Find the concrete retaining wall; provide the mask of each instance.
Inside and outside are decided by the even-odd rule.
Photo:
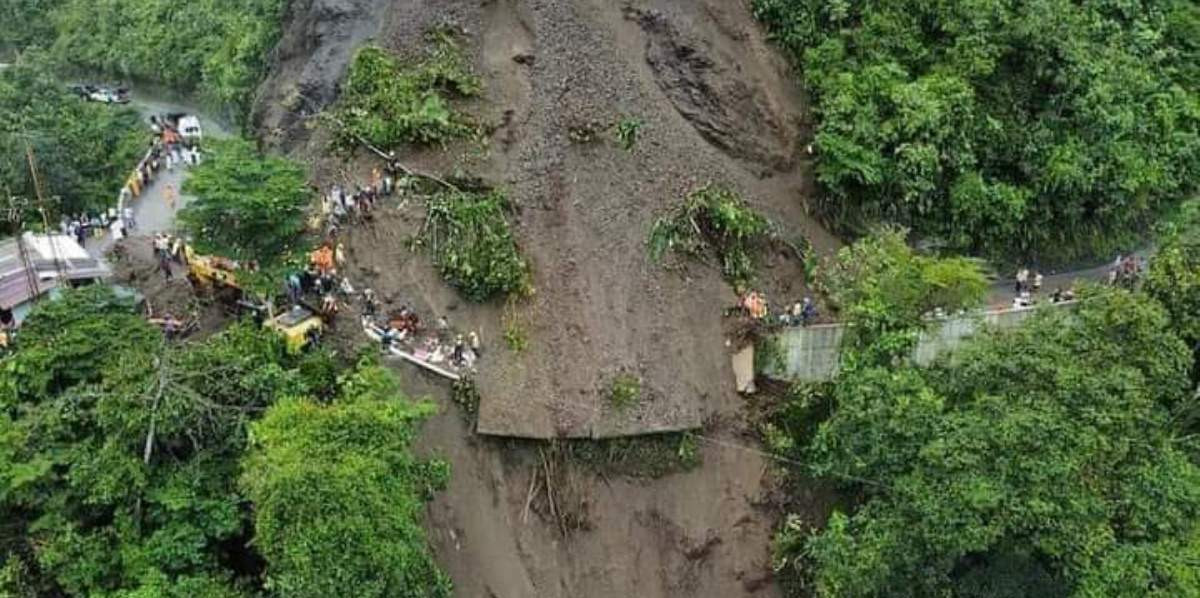
[[[845,324],[828,324],[787,329],[777,335],[783,355],[783,372],[769,372],[773,376],[804,381],[828,381],[835,376],[840,362],[841,342],[845,332]],[[913,356],[918,364],[927,365],[942,353],[954,351],[969,337],[983,327],[1010,328],[1018,325],[1037,311],[1037,307],[999,310],[945,319],[922,334]],[[1073,301],[1044,306],[1049,309],[1070,306]]]

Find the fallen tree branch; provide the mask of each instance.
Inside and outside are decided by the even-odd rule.
[[[395,159],[393,155],[375,146],[358,134],[349,133],[359,144],[382,159],[390,165],[399,169],[407,176],[427,179],[443,186],[455,192],[461,192],[460,188],[436,175],[410,167]],[[322,112],[315,115],[332,121],[345,131],[349,131],[347,125],[335,116]]]

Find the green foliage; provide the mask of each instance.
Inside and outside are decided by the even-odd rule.
[[[706,260],[711,253],[720,262],[722,274],[729,283],[738,286],[747,285],[754,279],[757,264],[755,253],[773,238],[770,223],[746,204],[736,192],[720,186],[707,185],[690,193],[685,202],[669,215],[656,221],[649,236],[648,245],[651,259],[659,263],[667,251],[674,250],[696,259]]]
[[[607,396],[611,405],[618,410],[622,410],[637,404],[641,400],[642,394],[641,381],[639,377],[624,371],[613,379],[608,389]]]
[[[1193,345],[1200,342],[1200,217],[1190,212],[1174,222],[1175,226],[1160,239],[1160,246],[1155,256],[1150,260],[1149,269],[1143,281],[1143,290],[1162,304],[1171,316],[1179,335]],[[1189,206],[1193,212],[1200,204],[1192,201]]]
[[[785,365],[785,353],[779,337],[775,335],[763,335],[754,342],[754,373],[764,375],[782,371]]]
[[[256,541],[267,561],[267,587],[282,596],[450,597],[450,580],[435,567],[421,524],[425,501],[433,490],[443,487],[448,475],[445,463],[417,461],[408,450],[420,421],[435,411],[433,404],[412,402],[401,395],[395,378],[381,366],[362,366],[344,382],[342,397],[329,406],[302,399],[286,399],[274,405],[252,431],[256,447],[245,461],[241,485],[255,506]]]
[[[288,159],[261,155],[250,142],[242,140],[210,142],[206,160],[193,170],[183,189],[197,198],[180,212],[180,221],[199,251],[213,253],[240,260],[257,260],[262,267],[271,267],[301,254],[307,249],[303,237],[306,225],[306,213],[313,198],[302,167]]]
[[[83,102],[69,93],[63,85],[45,73],[45,64],[41,56],[34,53],[23,56],[20,63],[0,71],[0,201],[7,202],[7,193],[32,201],[36,196],[26,156],[27,143],[33,149],[39,164],[39,173],[48,195],[61,199],[49,206],[49,218],[55,225],[60,214],[76,214],[85,210],[94,212],[111,207],[117,192],[144,151],[148,133],[135,111]],[[40,216],[30,210],[26,220],[41,223]]]
[[[567,458],[601,475],[622,475],[631,477],[656,479],[675,473],[685,472],[698,467],[702,461],[694,435],[688,432],[678,432],[606,439],[564,441]]]
[[[860,356],[873,363],[908,354],[915,345],[924,315],[938,308],[950,313],[976,306],[982,302],[987,290],[987,284],[976,262],[962,258],[936,258],[917,255],[906,243],[904,232],[898,229],[882,229],[850,246],[845,247],[818,268],[816,280],[819,287],[826,295],[831,306],[840,311],[841,319],[851,325],[848,341],[852,348],[861,350]]]
[[[522,353],[529,347],[529,340],[528,333],[517,315],[510,311],[505,314],[503,319],[504,331],[503,337],[508,348],[515,353]]]
[[[278,337],[253,326],[236,326],[201,342],[171,345],[106,286],[67,291],[60,300],[40,304],[24,323],[16,350],[0,361],[0,511],[6,517],[0,560],[5,560],[4,591],[27,586],[42,595],[182,596],[245,596],[256,572],[229,569],[229,563],[254,563],[259,559],[245,543],[250,526],[244,498],[235,485],[238,461],[246,447],[246,424],[280,397],[322,393],[323,376],[308,376],[286,352]]]
[[[468,63],[451,34],[444,31],[436,31],[426,36],[433,49],[421,60],[410,64],[390,55],[380,48],[371,46],[360,49],[352,62],[336,113],[341,125],[338,129],[338,143],[346,147],[355,147],[359,137],[378,147],[391,148],[407,143],[424,144],[444,143],[452,139],[475,135],[476,128],[466,117],[453,110],[448,98],[476,96],[481,90],[480,80],[471,71]]]
[[[2,60],[7,52],[20,50],[38,41],[52,38],[54,34],[53,24],[47,17],[53,9],[62,4],[65,0],[8,0],[0,6],[0,60]]]
[[[503,193],[496,191],[487,192],[445,191],[430,198],[426,224],[417,242],[430,250],[444,279],[470,300],[480,302],[505,294],[527,294],[530,289],[530,275],[528,263],[521,255],[509,227],[506,216],[508,201]]]
[[[615,132],[617,141],[625,151],[632,151],[637,142],[639,131],[643,127],[643,123],[639,118],[633,117],[625,117],[616,124]]]
[[[157,82],[184,93],[198,91],[213,103],[233,109],[240,116],[247,114],[257,86],[265,74],[269,54],[280,34],[284,5],[283,0],[200,0],[182,3],[165,0],[20,0],[10,8],[0,9],[0,49],[7,45],[18,48],[40,44],[49,49],[55,61],[68,69],[87,73],[100,72],[114,76]],[[11,10],[16,20],[6,18]]]
[[[773,38],[796,58],[816,105],[817,178],[827,191],[822,210],[846,229],[881,220],[901,223],[953,247],[1007,260],[1021,254],[1061,260],[1115,251],[1145,229],[1159,211],[1187,195],[1200,173],[1200,43],[1200,7],[1186,0],[1141,0],[1133,2],[1079,2],[1051,0],[1017,3],[989,0],[950,3],[910,0],[851,3],[844,0],[754,0],[754,13],[770,27]]]
[[[1018,328],[975,337],[961,352],[929,369],[902,366],[862,367],[836,381],[831,414],[804,445],[813,474],[840,482],[860,498],[851,512],[835,512],[823,530],[812,534],[794,517],[778,537],[775,548],[781,564],[810,573],[809,581],[817,596],[1178,596],[1200,594],[1200,580],[1191,561],[1200,550],[1200,470],[1185,452],[1191,442],[1180,435],[1175,415],[1187,406],[1190,391],[1188,347],[1174,333],[1167,313],[1150,298],[1118,290],[1091,290],[1073,311],[1055,310],[1039,313]]]
[[[472,378],[464,378],[453,383],[451,399],[462,408],[469,421],[476,417],[478,413],[481,397],[477,386],[475,382]]]

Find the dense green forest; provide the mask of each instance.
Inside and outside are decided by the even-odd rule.
[[[1165,236],[1140,289],[1088,288],[1075,309],[1041,312],[1015,330],[979,334],[962,350],[927,367],[918,367],[908,359],[922,324],[920,316],[930,297],[949,298],[950,307],[971,296],[974,276],[956,264],[946,270],[957,273],[932,286],[917,275],[894,277],[911,258],[904,244],[872,237],[842,252],[827,272],[843,290],[844,311],[858,327],[837,379],[826,386],[798,386],[765,432],[770,447],[805,465],[805,474],[834,481],[847,501],[820,530],[812,530],[798,517],[790,518],[777,538],[776,553],[784,569],[795,574],[796,595],[844,596],[1200,596],[1200,480],[1198,426],[1196,297],[1200,247],[1194,230]]]
[[[83,102],[68,93],[64,86],[46,74],[40,61],[31,56],[30,60],[0,71],[0,186],[0,195],[12,195],[29,200],[36,197],[26,156],[27,145],[34,150],[46,193],[60,199],[48,207],[53,224],[59,214],[75,214],[85,210],[94,212],[111,207],[121,185],[146,148],[147,132],[136,113],[130,110]],[[27,220],[39,220],[31,212]]]
[[[954,2],[809,0],[754,0],[755,11],[794,58],[814,101],[818,179],[826,193],[822,211],[846,231],[877,220],[896,222],[949,247],[1008,259],[1031,258],[1054,261],[1100,254],[1131,244],[1162,210],[1194,191],[1200,172],[1200,6],[1190,0],[1041,0],[1017,3],[992,0]]]
[[[289,356],[278,337],[251,326],[235,325],[205,340],[173,345],[107,288],[95,287],[69,292],[62,300],[41,304],[24,324],[17,351],[0,362],[0,595],[21,597],[49,595],[223,597],[259,595],[264,588],[285,596],[329,596],[330,582],[350,596],[445,596],[449,584],[433,565],[419,521],[422,503],[446,478],[445,464],[417,461],[407,451],[417,425],[434,407],[402,397],[389,371],[369,363],[339,364],[323,351]]]
[[[62,70],[105,74],[115,77],[156,82],[182,93],[197,92],[214,104],[231,109],[239,117],[247,113],[256,87],[264,76],[269,54],[279,36],[284,5],[283,0],[200,0],[180,3],[169,0],[16,0],[0,9],[0,48],[18,49],[36,45],[45,47]]]

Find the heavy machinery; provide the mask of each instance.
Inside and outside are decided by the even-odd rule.
[[[297,353],[319,338],[324,328],[324,322],[314,309],[304,305],[297,305],[282,313],[276,315],[271,307],[246,293],[239,284],[237,263],[224,257],[196,255],[190,245],[184,247],[189,269],[188,278],[197,292],[210,292],[219,299],[238,310],[252,311],[265,327],[275,331],[282,336],[289,352]]]
[[[236,273],[238,269],[237,263],[224,257],[197,255],[189,244],[184,250],[189,269],[188,274],[188,279],[197,290],[208,290],[231,289],[241,292],[241,288],[238,284]]]
[[[316,343],[324,329],[324,322],[314,311],[303,305],[295,305],[290,309],[265,321],[264,327],[274,330],[282,336],[290,353],[298,353],[311,343]]]

